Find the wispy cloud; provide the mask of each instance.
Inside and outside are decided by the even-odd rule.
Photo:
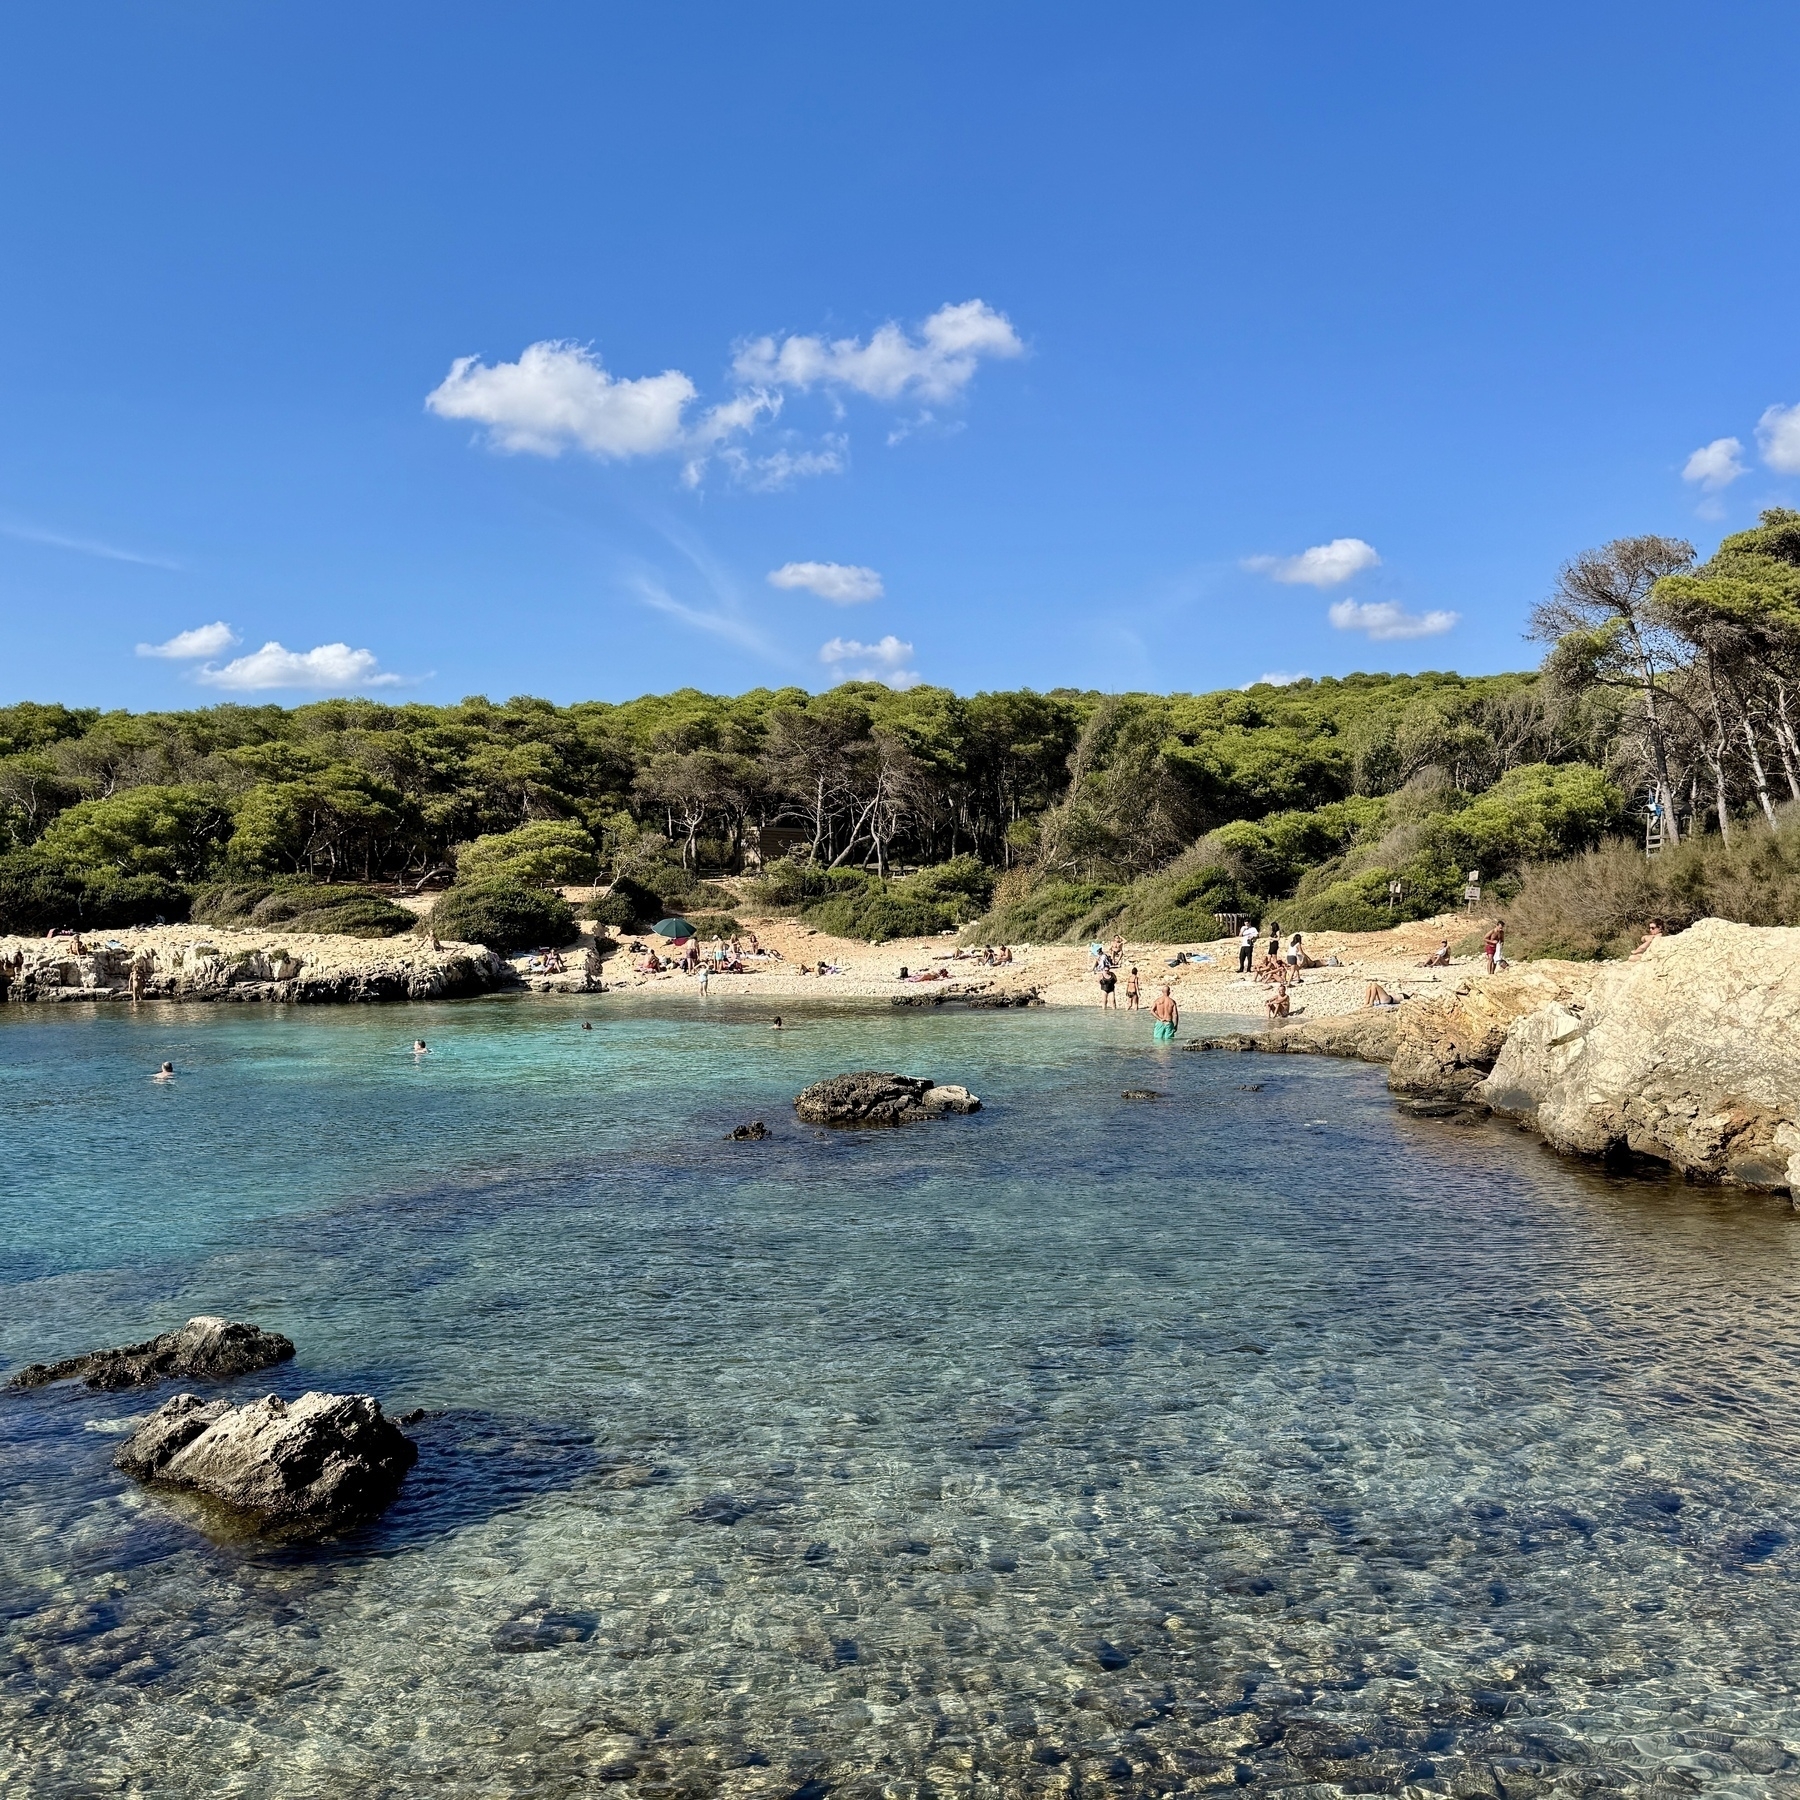
[[[828,562],[807,561],[787,563],[769,573],[766,579],[770,585],[783,590],[805,590],[836,604],[845,605],[871,601],[883,597],[884,587],[880,574],[872,568]]]
[[[739,378],[762,387],[807,389],[820,385],[840,386],[886,402],[913,399],[939,403],[956,398],[970,386],[982,358],[1013,358],[1023,355],[1025,347],[1008,318],[979,299],[943,306],[922,322],[916,339],[893,320],[881,325],[865,341],[852,337],[829,340],[815,335],[764,336],[741,344],[732,366]]]
[[[676,599],[657,583],[640,576],[634,583],[641,601],[653,609],[689,627],[724,639],[768,661],[780,664],[790,661],[755,625],[732,613],[722,610],[707,611],[690,606]]]
[[[1330,623],[1339,630],[1364,632],[1373,641],[1409,640],[1442,634],[1452,629],[1460,620],[1460,613],[1439,609],[1420,614],[1411,614],[1394,602],[1359,603],[1350,598],[1332,604],[1329,610]]]
[[[841,680],[865,680],[882,682],[896,690],[919,684],[921,678],[918,671],[904,666],[914,655],[914,646],[889,633],[872,645],[836,636],[821,647],[818,658]]]
[[[240,641],[237,633],[224,620],[178,633],[161,644],[139,643],[136,647],[136,654],[141,657],[153,657],[182,660],[214,657],[233,647]]]
[[[291,651],[272,639],[258,650],[219,667],[204,666],[194,672],[194,679],[204,685],[235,691],[290,689],[337,691],[401,685],[405,678],[379,669],[377,657],[368,649],[353,649],[343,642],[321,645],[304,652]]]
[[[0,534],[17,540],[103,559],[179,572],[183,572],[183,565],[171,559],[126,549],[97,540],[55,532],[11,521],[0,521]]]
[[[1787,407],[1773,405],[1766,409],[1758,423],[1756,435],[1765,464],[1774,471],[1785,474],[1800,474],[1800,404]]]
[[[1381,558],[1372,545],[1358,538],[1346,537],[1307,549],[1295,556],[1258,555],[1243,559],[1242,567],[1255,572],[1266,573],[1278,583],[1310,585],[1322,589],[1342,584],[1365,570],[1380,565]]]

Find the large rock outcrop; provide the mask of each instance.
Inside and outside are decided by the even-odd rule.
[[[1558,1149],[1593,1155],[1628,1149],[1702,1178],[1800,1192],[1800,930],[1750,927],[1709,919],[1654,944],[1640,961],[1598,965],[1584,995],[1550,1000],[1513,1024],[1491,1073],[1474,1094],[1494,1110],[1530,1124]]]
[[[56,939],[0,938],[0,959],[22,959],[9,977],[8,997],[14,1001],[43,1002],[150,999],[310,1002],[448,999],[481,993],[514,981],[510,964],[480,944],[445,943],[434,949],[427,938],[409,933],[378,940],[268,930],[243,931],[189,925],[131,928]]]
[[[1390,1063],[1397,1041],[1399,1022],[1396,1009],[1371,1009],[1358,1013],[1295,1021],[1258,1030],[1237,1031],[1194,1038],[1183,1047],[1191,1051],[1226,1051],[1324,1055],[1381,1063]]]
[[[1578,999],[1595,978],[1596,965],[1543,960],[1460,981],[1449,993],[1411,1000],[1396,1010],[1394,1046],[1389,1061],[1389,1086],[1394,1092],[1410,1097],[1466,1103],[1495,1064],[1514,1022],[1544,1005]]]
[[[982,1102],[963,1086],[938,1084],[934,1080],[880,1072],[866,1071],[832,1076],[805,1089],[793,1102],[798,1116],[807,1123],[835,1126],[888,1126],[978,1111]]]
[[[212,1316],[195,1316],[178,1329],[142,1343],[90,1352],[52,1364],[32,1364],[12,1377],[7,1386],[16,1389],[32,1388],[78,1378],[90,1389],[110,1392],[151,1385],[166,1379],[226,1380],[268,1368],[295,1356],[295,1345],[286,1337],[249,1324]]]
[[[140,1479],[198,1492],[290,1531],[326,1530],[373,1517],[390,1503],[419,1452],[371,1396],[310,1392],[291,1402],[272,1396],[236,1408],[224,1400],[207,1403],[194,1394],[178,1394],[155,1412],[117,1452],[115,1466]]]

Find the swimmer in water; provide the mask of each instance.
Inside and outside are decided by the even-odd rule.
[[[415,1039],[413,1047],[413,1053],[416,1057],[428,1053],[428,1046],[424,1038]]]
[[[585,1031],[591,1031],[592,1027],[591,1022],[584,1021],[581,1028]]]
[[[164,1061],[158,1071],[153,1075],[152,1080],[158,1082],[167,1082],[175,1080],[175,1070],[172,1061]]]
[[[783,1022],[781,1016],[775,1016],[771,1023],[773,1029],[783,1029]]]

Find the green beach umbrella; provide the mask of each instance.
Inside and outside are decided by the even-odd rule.
[[[695,934],[695,928],[689,921],[676,917],[663,920],[655,925],[654,930],[656,934],[672,939],[692,938]]]

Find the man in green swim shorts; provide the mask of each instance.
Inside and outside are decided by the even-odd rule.
[[[1161,994],[1151,1010],[1154,1019],[1153,1040],[1159,1043],[1173,1041],[1180,1020],[1179,1007],[1168,984],[1164,984]]]

